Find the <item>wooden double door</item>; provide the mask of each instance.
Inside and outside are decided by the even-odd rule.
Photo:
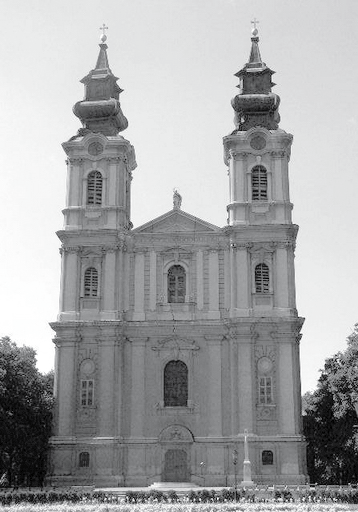
[[[190,472],[188,466],[188,455],[186,451],[182,449],[167,449],[164,456],[164,466],[163,470],[162,481],[169,482],[190,482]]]

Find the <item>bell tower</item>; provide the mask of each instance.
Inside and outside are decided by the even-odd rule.
[[[298,226],[292,223],[288,173],[291,148],[293,137],[279,127],[280,117],[278,112],[280,97],[273,92],[272,71],[261,59],[257,26],[252,30],[250,59],[236,75],[239,79],[239,92],[232,100],[235,128],[231,134],[224,137],[224,160],[228,167],[229,183],[228,225],[226,231],[230,240],[230,309],[231,327],[234,333],[232,341],[235,369],[239,399],[237,404],[239,430],[247,429],[255,433],[255,442],[258,456],[256,470],[263,482],[275,473],[284,481],[305,482],[305,449],[301,429],[299,346],[303,321],[297,314],[295,286],[294,255]],[[245,369],[250,367],[252,373],[245,375]],[[265,458],[269,452],[272,463]],[[250,334],[245,338],[244,329]]]

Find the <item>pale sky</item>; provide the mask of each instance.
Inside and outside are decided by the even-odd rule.
[[[17,343],[33,346],[37,350],[39,370],[48,372],[53,366],[53,332],[47,323],[57,320],[60,272],[59,241],[54,232],[62,228],[62,209],[65,204],[65,155],[60,144],[75,134],[81,123],[72,113],[72,105],[83,97],[83,85],[78,82],[96,65],[101,23],[108,24],[108,52],[111,69],[120,79],[122,109],[130,125],[122,134],[134,144],[138,164],[132,184],[132,221],[136,227],[172,209],[172,188],[177,187],[183,197],[182,210],[222,227],[226,224],[226,206],[229,201],[228,177],[222,156],[222,138],[234,129],[230,100],[237,92],[237,78],[233,76],[247,62],[250,50],[251,19],[258,18],[261,57],[274,71],[275,92],[281,96],[281,128],[294,135],[290,171],[291,200],[294,204],[293,219],[300,226],[296,252],[297,311],[306,319],[302,332],[301,351],[302,391],[313,390],[325,359],[346,347],[345,340],[358,320],[358,245],[357,240],[358,192],[358,0],[122,0],[0,0],[2,26],[0,34],[1,98],[0,124],[1,146],[1,194],[0,211],[2,222],[0,336],[8,335]]]

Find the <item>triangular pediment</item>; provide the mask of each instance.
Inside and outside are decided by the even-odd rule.
[[[174,209],[153,220],[140,226],[132,231],[134,233],[163,233],[186,232],[217,232],[221,230],[220,228],[203,220],[189,214],[179,209]]]

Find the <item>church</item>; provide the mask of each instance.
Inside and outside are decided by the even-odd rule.
[[[248,448],[253,482],[260,484],[302,484],[306,482],[305,442],[302,434],[299,349],[303,319],[297,315],[295,293],[294,252],[298,226],[292,223],[288,170],[293,136],[279,127],[279,96],[272,92],[272,71],[260,58],[258,31],[253,28],[249,60],[238,73],[239,93],[231,100],[235,115],[235,130],[223,137],[224,159],[229,175],[228,225],[220,228],[181,209],[181,195],[174,190],[172,210],[134,229],[131,220],[131,179],[136,166],[135,148],[120,133],[129,125],[118,100],[121,90],[109,66],[106,38],[103,34],[96,66],[82,80],[86,95],[72,109],[84,127],[62,146],[67,156],[67,186],[63,229],[57,233],[61,243],[61,279],[59,317],[51,324],[56,348],[54,432],[51,438],[47,482],[52,485],[148,486],[156,482],[185,482],[202,486],[231,486],[243,478],[244,447]]]

